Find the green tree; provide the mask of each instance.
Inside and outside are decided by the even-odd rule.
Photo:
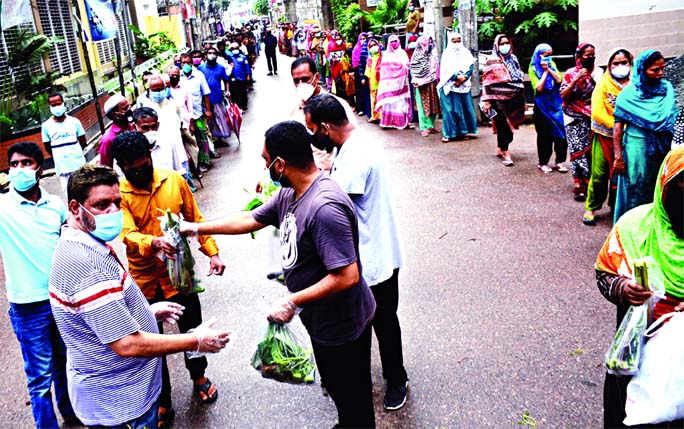
[[[358,13],[360,10],[358,2],[351,0],[331,0],[331,6],[336,22],[336,28],[342,35],[345,40],[354,43],[360,31],[361,16]]]
[[[254,5],[253,9],[255,13],[259,16],[268,15],[270,6],[268,0],[257,0]]]
[[[384,26],[405,23],[408,17],[408,0],[382,0],[374,10],[369,12],[357,9],[353,14],[366,20],[374,32],[381,33]]]

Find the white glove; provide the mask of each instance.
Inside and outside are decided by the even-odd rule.
[[[183,313],[184,307],[179,304],[171,302],[165,301],[150,304],[150,308],[158,322],[164,322],[172,325],[176,323],[176,322]]]
[[[222,350],[230,340],[231,333],[229,331],[212,329],[212,327],[215,322],[215,318],[213,318],[208,321],[203,323],[197,327],[188,331],[188,333],[194,333],[197,339],[197,348],[194,353],[216,353]]]
[[[267,318],[270,321],[283,324],[290,322],[294,315],[298,313],[299,308],[291,301],[289,297],[284,297],[276,302],[273,306],[271,311]]]

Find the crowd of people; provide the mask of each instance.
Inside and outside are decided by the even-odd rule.
[[[422,137],[440,133],[442,142],[469,140],[479,133],[471,91],[475,60],[457,32],[450,32],[441,59],[431,38],[418,33],[415,22],[404,40],[393,34],[385,39],[364,31],[352,45],[337,31],[281,25],[277,35],[251,27],[233,30],[216,43],[178,55],[168,69],[143,75],[144,91],[132,105],[125,96],[114,94],[104,103],[104,113],[113,123],[100,140],[97,165],[85,163],[85,133],[79,121],[66,113],[61,93],[48,95],[52,117],[43,124],[42,136],[67,197],[67,205],[40,187],[44,152],[34,143],[18,143],[9,148],[11,191],[3,200],[11,210],[0,211],[0,238],[12,324],[22,349],[36,426],[58,427],[50,392],[53,382],[58,408],[65,421],[93,426],[170,427],[175,416],[165,355],[182,351],[212,353],[222,350],[231,334],[204,324],[198,294],[181,294],[170,282],[165,261],[176,254],[176,244],[165,237],[157,217],[167,209],[183,218],[182,234],[199,237],[200,251],[209,257],[209,275],[223,275],[225,267],[212,234],[244,234],[272,225],[279,229],[283,274],[289,295],[273,304],[268,319],[287,324],[298,312],[310,336],[321,380],[336,406],[340,427],[375,427],[370,365],[372,332],[376,333],[386,388],[383,404],[386,410],[400,409],[407,401],[408,375],[404,367],[400,324],[397,315],[400,270],[403,263],[381,145],[365,138],[358,117],[386,128],[418,128]],[[626,303],[640,304],[650,295],[630,280],[622,265],[647,254],[656,257],[664,276],[669,308],[682,309],[684,155],[682,113],[678,114],[672,85],[663,78],[665,59],[652,49],[635,57],[624,48],[610,52],[605,72],[595,66],[595,46],[582,42],[575,52],[576,66],[562,73],[554,62],[552,45],[537,45],[528,68],[534,94],[534,116],[540,172],[564,172],[569,149],[575,199],[585,202],[584,224],[596,225],[596,213],[606,202],[613,208],[615,226],[596,264],[599,290],[618,307],[618,325]],[[266,132],[262,156],[272,182],[283,189],[260,208],[206,223],[192,193],[235,131],[229,124],[227,109],[232,104],[247,112],[255,62],[263,44],[270,76],[279,74],[276,51],[297,57],[289,68],[297,96],[287,114]],[[491,120],[503,166],[515,165],[508,148],[525,117],[524,75],[510,36],[498,34],[482,75],[482,113]],[[198,399],[207,405],[218,399],[218,387],[206,376],[207,359],[185,354],[185,364]],[[626,384],[607,377],[606,385],[618,405],[606,406],[606,421],[617,422]],[[118,237],[124,242],[128,268],[107,243]],[[163,336],[164,322],[177,324],[181,334]],[[441,132],[435,125],[441,115]]]

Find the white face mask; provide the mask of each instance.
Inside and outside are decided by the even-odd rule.
[[[157,139],[157,135],[158,131],[152,130],[145,133],[144,134],[144,135],[147,139],[149,143],[150,147],[154,147],[156,143]]]
[[[296,91],[299,98],[301,100],[306,102],[313,94],[315,90],[314,86],[308,83],[299,83],[297,87],[296,86]]]
[[[503,55],[508,55],[510,51],[511,47],[509,43],[508,45],[503,45],[499,46],[499,52]]]
[[[628,65],[619,65],[615,67],[611,70],[611,75],[617,79],[622,79],[628,76],[631,70],[630,66]]]
[[[462,42],[452,42],[452,49],[455,50],[459,50],[462,45]]]
[[[341,40],[336,40],[336,44],[339,46],[340,45],[342,45],[343,41]]]

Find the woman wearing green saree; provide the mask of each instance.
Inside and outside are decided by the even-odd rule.
[[[618,174],[618,183],[614,216],[614,223],[629,210],[640,205],[652,202],[658,169],[663,160],[670,149],[677,112],[674,90],[671,84],[663,78],[665,61],[661,53],[653,50],[648,50],[641,53],[636,59],[630,84],[618,95],[614,113],[615,122],[613,136],[614,164],[614,174]]]

